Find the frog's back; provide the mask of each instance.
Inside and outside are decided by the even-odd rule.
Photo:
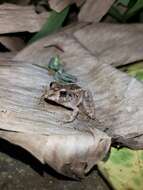
[[[82,89],[82,88],[76,84],[75,83],[73,84],[69,84],[65,85],[67,84],[63,85],[66,89],[73,91],[80,90]]]

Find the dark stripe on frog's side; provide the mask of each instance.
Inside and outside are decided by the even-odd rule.
[[[74,110],[72,108],[65,106],[56,102],[51,100],[45,99],[46,102],[54,106],[62,107],[67,109],[70,110]]]

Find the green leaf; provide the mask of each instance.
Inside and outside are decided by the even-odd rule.
[[[139,80],[142,81],[143,81],[143,71],[141,71],[137,73],[135,77]]]
[[[107,161],[102,161],[98,164],[98,168],[102,174],[113,188],[115,190],[125,190],[129,189],[136,190],[143,190],[143,150],[133,150],[126,148],[117,149],[115,148],[111,148],[111,152],[109,157]]]
[[[130,0],[128,6],[128,8],[132,8],[138,0]]]
[[[133,16],[139,11],[143,8],[143,0],[139,0],[134,4],[135,5],[128,9],[129,10],[125,13],[124,18],[126,20],[127,20],[131,17]]]
[[[64,10],[59,13],[58,13],[54,11],[52,11],[50,17],[48,17],[48,19],[44,25],[43,26],[41,30],[36,34],[34,36],[29,42],[29,44],[30,44],[50,34],[54,32],[59,29],[62,25],[68,13],[69,9],[69,7],[66,7]]]
[[[123,16],[115,6],[113,6],[109,9],[108,13],[111,17],[115,18],[118,22],[123,22]]]
[[[137,78],[138,80],[143,81],[143,62],[138,62],[140,63],[136,63],[129,66],[127,66],[126,71],[129,75]]]
[[[117,3],[117,4],[121,4],[125,6],[129,6],[128,5],[130,1],[131,0],[118,0]]]

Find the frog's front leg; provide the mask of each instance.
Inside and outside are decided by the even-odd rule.
[[[43,93],[40,98],[39,100],[39,104],[43,104],[46,97],[47,93],[48,92],[47,87],[44,87]]]
[[[67,123],[73,122],[76,118],[79,112],[79,110],[77,106],[75,109],[74,107],[72,114],[68,120],[65,120],[62,122]]]

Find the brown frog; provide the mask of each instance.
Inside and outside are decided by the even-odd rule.
[[[94,119],[95,119],[95,107],[92,95],[90,91],[83,89],[79,86],[76,84],[61,84],[57,82],[51,82],[49,90],[48,88],[44,94],[44,100],[46,101],[50,101],[55,102],[60,105],[66,108],[74,110],[69,120],[65,121],[66,122],[72,122],[77,116],[79,112],[81,112],[87,115],[89,118]]]

